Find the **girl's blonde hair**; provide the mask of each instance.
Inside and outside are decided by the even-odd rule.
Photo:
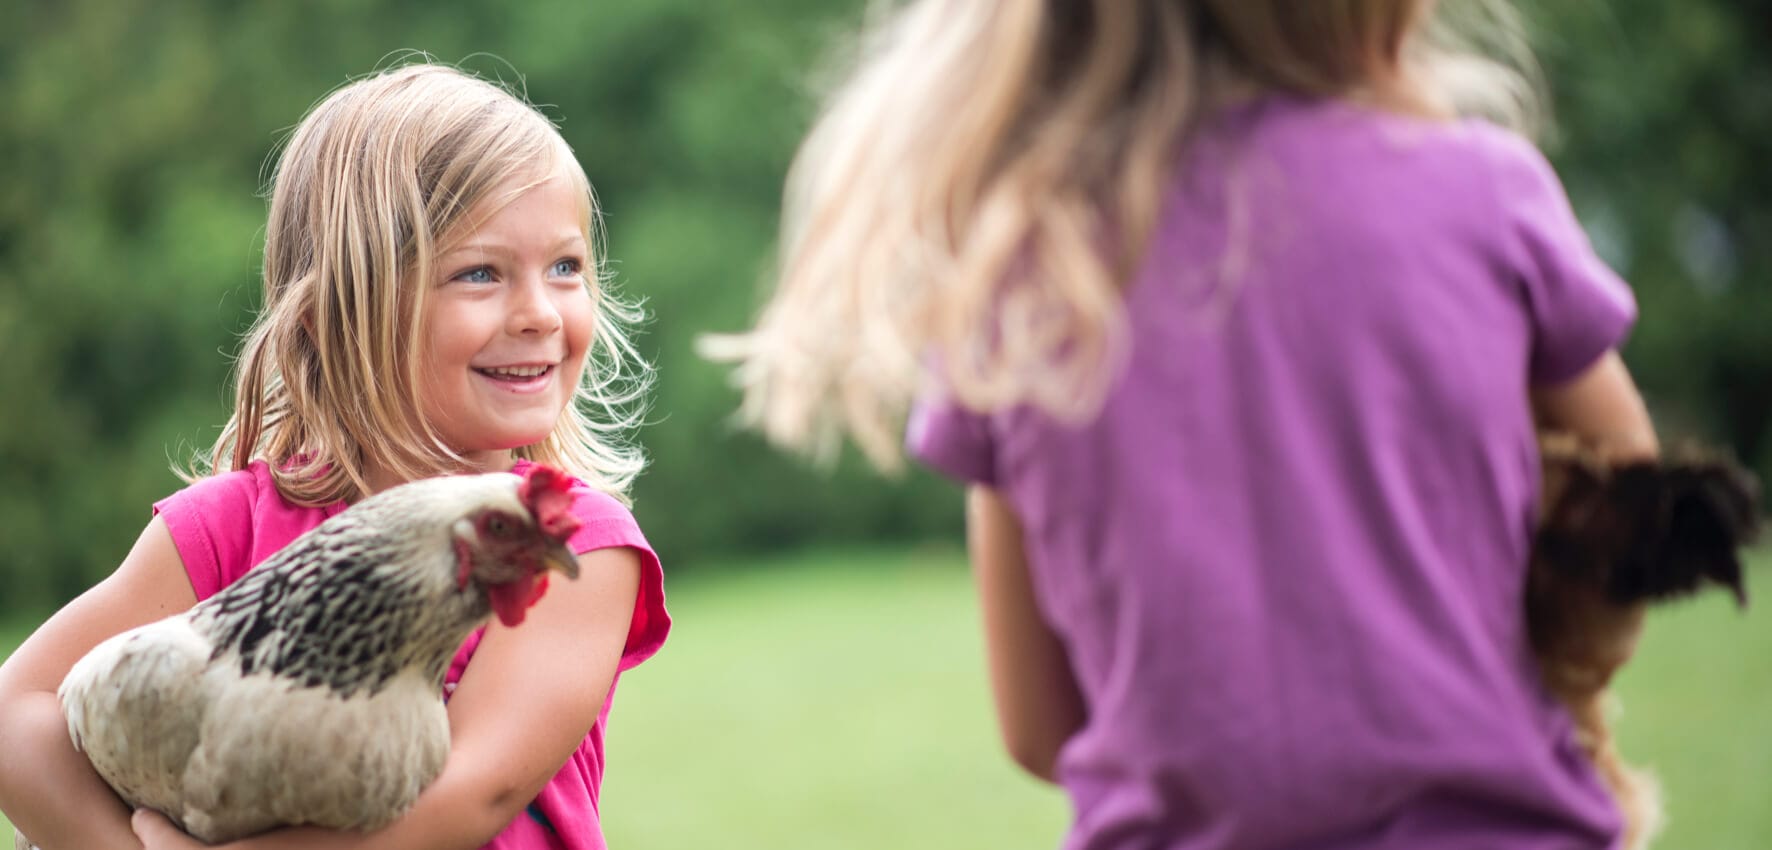
[[[740,416],[778,442],[826,454],[846,430],[879,466],[894,467],[900,458],[898,426],[910,398],[930,380],[970,409],[991,410],[1025,403],[1074,421],[1097,410],[1124,344],[1121,292],[1132,276],[1165,197],[1168,170],[1200,117],[1232,100],[1268,90],[1355,99],[1434,117],[1482,111],[1513,125],[1528,124],[1534,112],[1529,62],[1509,7],[1503,2],[1407,0],[921,0],[876,20],[857,62],[798,151],[789,178],[778,289],[750,333],[704,340],[704,354],[737,363],[736,381],[746,394]],[[1482,42],[1460,40],[1458,32],[1482,32]]]
[[[465,469],[465,461],[422,416],[419,342],[425,338],[421,324],[435,258],[476,223],[465,215],[485,202],[496,211],[527,187],[564,173],[578,185],[587,245],[592,247],[585,274],[597,306],[592,348],[576,398],[545,441],[516,450],[516,455],[565,467],[598,489],[622,498],[644,459],[626,437],[635,424],[650,373],[629,342],[626,325],[638,319],[637,310],[608,293],[601,258],[599,215],[589,181],[554,125],[518,95],[450,67],[417,63],[385,71],[340,88],[313,108],[286,143],[272,179],[264,261],[264,304],[239,354],[234,412],[211,452],[209,470],[242,469],[257,458],[267,461],[285,498],[308,505],[360,498],[370,492],[368,469],[378,466],[407,480]],[[518,191],[494,193],[514,180]]]

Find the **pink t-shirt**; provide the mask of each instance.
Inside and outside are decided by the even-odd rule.
[[[267,465],[260,460],[243,469],[201,480],[155,504],[154,509],[168,527],[199,602],[210,597],[304,533],[346,508],[342,502],[320,507],[292,506],[276,489]],[[616,685],[613,680],[599,717],[583,741],[525,811],[487,845],[486,850],[534,850],[539,847],[566,850],[601,850],[606,847],[600,828],[598,796],[605,763],[603,738]],[[661,564],[629,511],[613,498],[574,480],[572,511],[582,524],[568,544],[579,555],[600,548],[628,547],[640,554],[642,570],[634,612],[616,677],[655,653],[668,634],[670,619],[664,605]],[[456,655],[446,676],[445,692],[451,694],[483,637],[484,628],[471,634]],[[521,474],[530,462],[519,461],[513,471]]]

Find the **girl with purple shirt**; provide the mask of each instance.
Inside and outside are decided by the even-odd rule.
[[[1514,130],[1531,111],[1521,73],[1461,45],[1509,43],[1508,28],[1457,36],[1432,0],[920,1],[887,19],[801,149],[791,177],[780,285],[752,333],[713,341],[714,355],[739,361],[749,419],[784,444],[828,449],[843,432],[888,468],[900,460],[899,426],[908,412],[910,453],[966,484],[970,542],[1001,729],[1016,762],[1066,789],[1075,809],[1066,848],[1436,848],[1614,848],[1622,843],[1620,815],[1572,740],[1570,718],[1540,686],[1524,632],[1522,590],[1538,492],[1535,426],[1569,429],[1619,457],[1657,452],[1651,423],[1616,350],[1636,316],[1631,292],[1595,255],[1546,159]],[[1492,26],[1512,20],[1500,4],[1480,4]]]

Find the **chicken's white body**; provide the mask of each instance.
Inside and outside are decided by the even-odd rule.
[[[449,751],[449,723],[437,688],[415,669],[404,669],[373,695],[361,691],[345,699],[329,688],[311,687],[265,672],[242,676],[239,665],[226,657],[209,662],[214,648],[183,618],[172,618],[115,637],[96,648],[71,671],[61,696],[74,742],[124,798],[175,817],[192,834],[214,844],[281,826],[306,824],[349,829],[378,829],[411,805],[421,790],[440,773]]]

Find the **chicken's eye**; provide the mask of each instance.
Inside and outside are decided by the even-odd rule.
[[[497,538],[505,538],[511,536],[515,529],[513,522],[501,515],[491,515],[486,522],[486,528],[488,533]]]

